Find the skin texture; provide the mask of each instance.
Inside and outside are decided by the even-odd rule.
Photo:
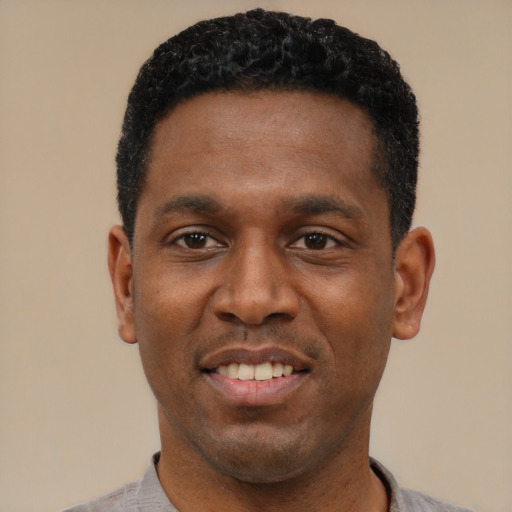
[[[382,485],[368,467],[368,448],[372,401],[384,369],[392,335],[406,340],[417,333],[435,260],[431,237],[423,227],[410,232],[392,257],[387,196],[371,174],[375,141],[370,120],[359,108],[334,96],[301,92],[264,92],[252,94],[210,93],[189,100],[175,108],[155,129],[146,185],[139,202],[132,250],[121,227],[113,227],[109,240],[109,265],[115,290],[120,336],[128,343],[138,342],[145,372],[158,402],[163,453],[157,470],[165,491],[180,511],[196,510],[387,510],[387,497]],[[271,360],[292,364],[297,372],[286,380],[263,383],[231,383],[214,372],[214,367],[231,362],[257,363]]]

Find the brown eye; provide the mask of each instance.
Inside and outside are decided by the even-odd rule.
[[[319,233],[311,233],[304,236],[304,243],[307,248],[313,250],[320,250],[326,248],[329,239],[326,235]]]
[[[183,238],[186,245],[190,248],[203,248],[206,244],[207,239],[207,235],[206,235],[199,233],[192,233],[194,234],[189,234],[184,236]]]
[[[321,232],[314,232],[314,231],[303,235],[289,246],[293,248],[304,249],[315,251],[321,251],[321,250],[333,248],[337,246],[342,245],[339,241],[332,236],[325,234]]]
[[[215,246],[216,244],[214,239],[208,235],[204,233],[196,232],[198,233],[190,233],[182,235],[179,239],[176,240],[176,243],[181,246],[190,249],[201,249],[209,247]]]

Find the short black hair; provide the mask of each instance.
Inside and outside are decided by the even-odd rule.
[[[378,181],[388,195],[392,244],[394,249],[410,228],[415,204],[419,147],[418,116],[415,96],[401,75],[398,63],[374,41],[362,37],[328,19],[312,19],[279,12],[258,9],[239,14],[201,21],[162,43],[142,66],[129,96],[116,158],[117,168],[118,203],[125,232],[132,243],[135,224],[137,203],[144,186],[152,135],[157,122],[179,103],[201,94],[213,91],[242,91],[253,92],[262,90],[315,91],[336,95],[351,102],[364,110],[372,121],[377,140],[374,171]]]

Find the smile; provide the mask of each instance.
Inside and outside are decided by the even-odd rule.
[[[209,355],[199,362],[205,382],[214,391],[214,395],[224,402],[234,406],[253,407],[258,407],[270,405],[284,404],[301,385],[307,381],[312,369],[311,365],[313,361],[303,354],[293,350],[276,347],[260,347],[256,350],[238,346],[224,349]]]
[[[215,370],[219,374],[234,379],[245,381],[255,380],[256,381],[267,381],[274,378],[287,377],[293,374],[293,366],[288,364],[282,364],[278,362],[265,362],[257,365],[249,364],[245,364],[231,363],[227,365],[221,365]]]

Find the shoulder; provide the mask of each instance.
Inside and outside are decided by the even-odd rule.
[[[394,477],[389,470],[380,463],[374,459],[370,457],[370,467],[383,483],[387,490],[390,498],[390,505],[389,512],[473,512],[469,509],[451,504],[420,492],[405,488],[401,488]]]
[[[177,512],[165,494],[160,484],[158,477],[156,468],[160,454],[156,453],[149,461],[143,477],[139,480],[126,485],[101,497],[91,501],[80,504],[62,512],[139,512],[143,510],[150,510],[153,512]]]
[[[473,512],[469,509],[454,505],[411,489],[401,489],[401,496],[406,510],[413,512]]]
[[[134,512],[138,511],[137,504],[137,491],[139,486],[139,482],[134,482],[111,492],[103,496],[88,502],[77,505],[62,512]]]

